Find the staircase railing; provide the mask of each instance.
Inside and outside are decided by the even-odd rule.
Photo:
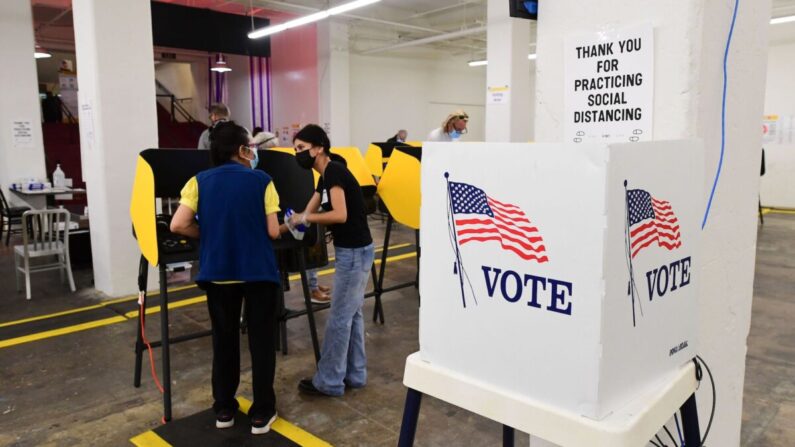
[[[155,80],[157,89],[161,92],[156,94],[157,97],[164,97],[169,99],[170,105],[171,122],[177,122],[177,115],[178,113],[185,122],[195,122],[196,120],[188,111],[183,104],[185,101],[192,101],[192,98],[178,98],[166,87],[159,81]]]
[[[63,101],[59,101],[60,108],[63,114],[66,118],[69,124],[75,124],[78,122],[77,121],[74,116],[66,105]]]

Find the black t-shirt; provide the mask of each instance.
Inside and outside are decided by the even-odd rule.
[[[316,191],[321,195],[321,207],[325,212],[334,209],[329,190],[337,185],[343,189],[347,211],[347,222],[328,226],[334,238],[334,245],[344,248],[358,248],[366,246],[373,242],[367,222],[362,191],[356,179],[344,165],[338,162],[330,161],[317,185]]]

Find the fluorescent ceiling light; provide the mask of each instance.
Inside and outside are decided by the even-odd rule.
[[[488,60],[476,60],[468,62],[468,65],[471,67],[484,66],[488,64]],[[531,60],[535,60],[538,56],[534,53],[528,55],[528,59]]]
[[[793,16],[786,16],[774,18],[770,20],[770,24],[780,24],[784,23],[795,22],[795,15],[791,15]]]
[[[381,1],[382,0],[356,0],[344,4],[291,20],[281,24],[270,26],[253,31],[248,34],[249,39],[255,39],[271,35],[282,31],[322,20],[323,20],[333,15],[337,15]]]
[[[50,53],[45,49],[37,44],[36,46],[35,44],[34,55],[35,59],[39,59],[48,58],[52,57],[51,53]]]

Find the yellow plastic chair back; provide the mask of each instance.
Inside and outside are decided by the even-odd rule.
[[[342,156],[346,161],[347,167],[356,179],[360,186],[375,186],[375,182],[373,176],[358,147],[332,147],[331,152]]]
[[[379,177],[383,175],[383,168],[382,151],[380,147],[374,144],[370,144],[365,154],[364,158],[367,166],[372,175]]]
[[[154,174],[152,168],[144,158],[139,155],[137,163],[130,207],[130,215],[140,250],[149,263],[154,266],[159,263],[159,255],[157,238],[155,188]]]
[[[418,159],[396,148],[392,153],[388,164],[383,173],[378,185],[378,194],[385,204],[396,221],[411,228],[420,229],[420,205],[421,201],[420,180],[420,163]]]

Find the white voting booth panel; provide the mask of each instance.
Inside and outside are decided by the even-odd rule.
[[[674,141],[615,144],[426,143],[422,161],[420,353],[423,361],[458,372],[486,384],[594,419],[601,419],[676,372],[696,354],[696,337],[700,222],[703,212],[702,147],[698,141]]]

